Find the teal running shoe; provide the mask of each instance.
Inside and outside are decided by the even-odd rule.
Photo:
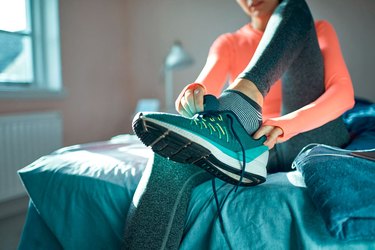
[[[151,113],[138,113],[133,120],[133,129],[136,134],[145,145],[150,146],[155,153],[174,161],[181,163],[193,164],[205,170],[214,176],[224,181],[235,185],[246,186],[250,186],[260,184],[266,180],[267,172],[266,167],[268,159],[268,147],[264,145],[265,137],[255,140],[247,133],[235,114],[230,111],[211,111],[200,113],[191,118],[181,116],[172,114],[155,112]]]

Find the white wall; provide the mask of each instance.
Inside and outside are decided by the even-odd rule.
[[[175,39],[179,39],[196,60],[195,66],[175,73],[175,95],[189,82],[194,81],[204,64],[209,47],[215,38],[221,33],[233,31],[245,24],[248,20],[237,5],[235,0],[164,0],[142,1],[127,0],[127,6],[128,26],[130,35],[129,48],[129,54],[131,62],[129,72],[130,81],[134,84],[134,95],[138,97],[154,97],[163,98],[163,89],[161,71],[162,62],[170,46]],[[373,46],[375,42],[375,32],[371,25],[375,24],[375,0],[359,0],[355,1],[345,0],[308,0],[315,18],[323,18],[329,20],[335,27],[340,39],[344,56],[352,76],[355,89],[357,95],[375,101],[375,86],[372,75],[375,56]]]
[[[234,0],[164,0],[138,1],[128,0],[127,14],[129,22],[128,25],[130,35],[129,39],[131,67],[128,71],[130,74],[130,81],[136,85],[134,95],[144,97],[156,97],[163,98],[164,94],[163,84],[163,80],[161,72],[163,60],[174,40],[181,40],[185,48],[195,58],[195,63],[192,67],[178,71],[174,74],[175,90],[175,96],[188,83],[193,82],[204,65],[208,50],[211,44],[219,34],[235,30],[248,20],[238,7]]]

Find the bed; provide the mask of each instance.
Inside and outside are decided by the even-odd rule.
[[[133,135],[119,135],[107,141],[71,146],[56,151],[37,160],[19,171],[21,179],[30,197],[28,213],[20,242],[19,249],[120,249],[123,239],[123,234],[129,208],[132,203],[134,194],[144,171],[151,167],[154,157],[153,152],[147,148]],[[235,195],[230,195],[222,208],[222,215],[226,228],[225,236],[221,231],[210,181],[197,186],[193,191],[185,220],[184,232],[179,249],[337,249],[375,249],[375,240],[362,239],[346,241],[333,237],[328,230],[324,220],[308,192],[301,171],[269,175],[265,183],[251,188],[239,187]],[[375,148],[375,104],[358,100],[355,108],[343,115],[353,138],[348,149],[362,149]],[[232,187],[217,180],[219,199],[224,197]]]

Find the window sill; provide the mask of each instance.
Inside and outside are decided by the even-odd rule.
[[[1,89],[0,87],[0,100],[18,100],[23,99],[21,100],[34,99],[42,99],[59,100],[64,98],[67,94],[65,90],[65,89],[56,90],[40,89],[30,89],[26,90],[12,89]]]

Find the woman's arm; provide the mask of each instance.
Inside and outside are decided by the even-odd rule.
[[[228,77],[229,69],[230,71],[231,51],[230,53],[232,47],[230,43],[229,34],[223,34],[216,39],[210,48],[210,49],[206,63],[204,67],[195,82],[203,84],[207,90],[207,94],[211,94],[218,97],[221,93],[223,88],[226,83]]]
[[[203,111],[203,98],[204,94],[211,94],[216,96],[220,95],[228,77],[229,67],[230,47],[228,43],[227,33],[218,37],[211,47],[209,53],[206,63],[204,67],[195,82],[186,86],[181,92],[175,103],[176,110],[183,115],[190,117],[194,115],[196,112]]]

